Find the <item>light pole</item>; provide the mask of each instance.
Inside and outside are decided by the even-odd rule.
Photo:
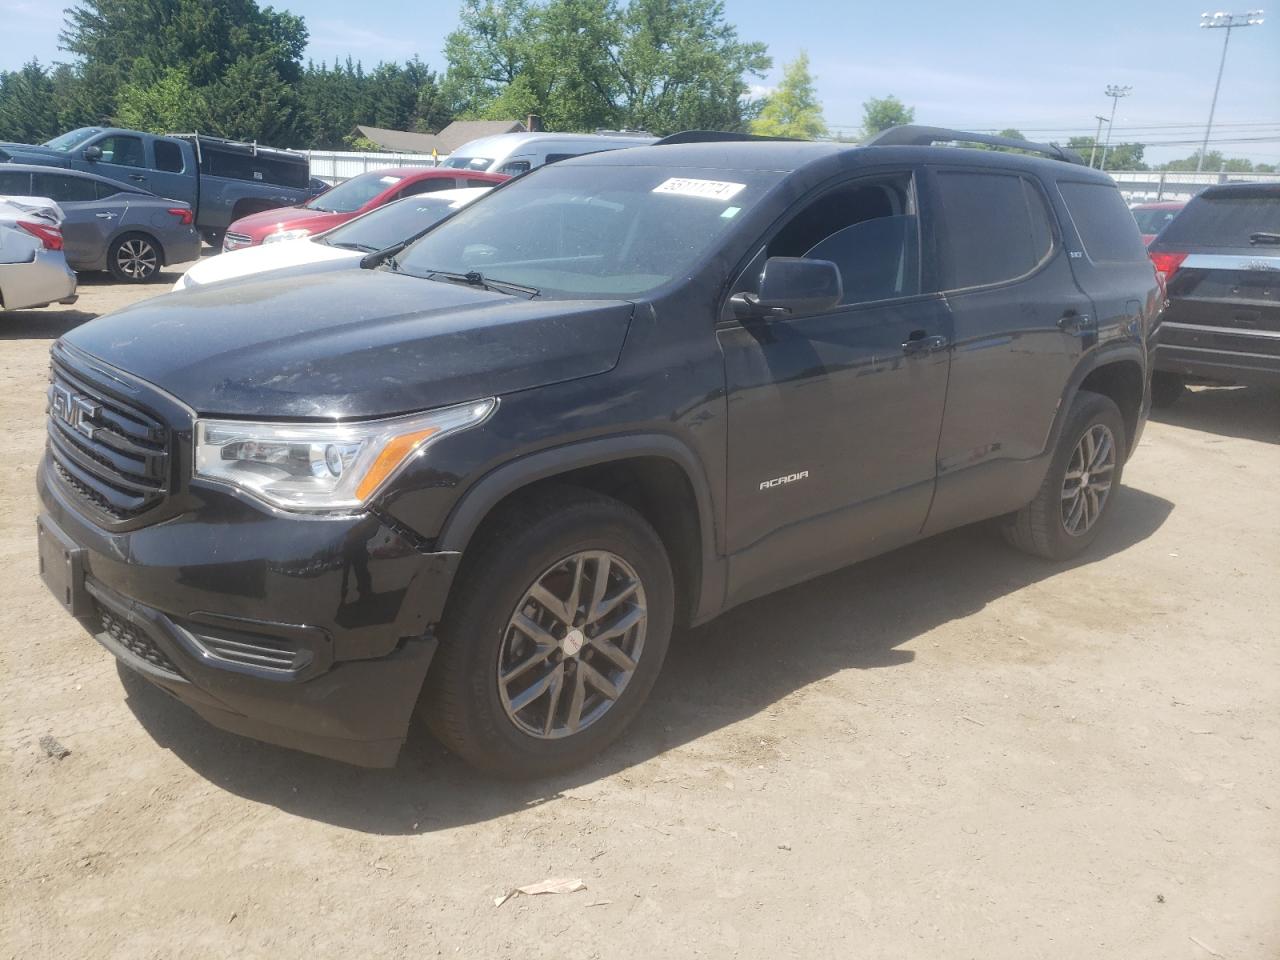
[[[1094,140],[1091,146],[1091,150],[1089,162],[1089,167],[1093,168],[1097,148],[1101,133],[1101,127],[1103,123],[1107,121],[1107,117],[1100,115],[1094,115],[1098,121],[1098,125]]]
[[[1202,13],[1200,27],[1212,29],[1225,29],[1224,43],[1203,143],[1197,162],[1196,172],[1201,172],[1208,145],[1230,37],[1232,29],[1260,25],[1264,22],[1262,18],[1263,10],[1257,9],[1238,15],[1224,12]]]
[[[1130,94],[1132,87],[1128,86],[1108,85],[1105,89],[1105,95],[1113,99],[1113,104],[1108,129],[1108,133],[1100,161],[1099,169],[1104,171],[1114,123],[1115,114],[1119,99]]]

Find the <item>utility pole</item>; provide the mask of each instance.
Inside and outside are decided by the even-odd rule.
[[[1101,128],[1103,123],[1107,121],[1107,117],[1100,115],[1094,115],[1098,121],[1097,130],[1091,148],[1089,163],[1089,167],[1093,168],[1098,144],[1101,137]]]
[[[1199,27],[1211,29],[1225,29],[1225,34],[1221,58],[1213,95],[1204,139],[1197,163],[1196,171],[1201,172],[1207,150],[1230,38],[1232,29],[1260,25],[1264,22],[1262,18],[1263,10],[1259,9],[1248,11],[1242,15],[1221,12],[1209,13],[1202,13]]]
[[[1108,85],[1105,89],[1105,95],[1113,99],[1113,104],[1108,125],[1108,133],[1102,154],[1099,169],[1105,170],[1105,166],[1114,123],[1115,114],[1119,99],[1129,95],[1132,90],[1131,86]]]

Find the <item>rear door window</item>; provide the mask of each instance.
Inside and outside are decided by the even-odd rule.
[[[941,237],[945,257],[944,288],[960,289],[1006,282],[1028,274],[1046,258],[1052,249],[1052,220],[1043,194],[1033,182],[1018,174],[960,170],[940,170],[937,175],[939,198],[943,214]]]
[[[1160,234],[1159,243],[1189,246],[1228,247],[1251,247],[1251,236],[1260,233],[1280,233],[1280,192],[1261,187],[1217,192],[1211,189],[1191,200],[1189,204]],[[1265,249],[1276,250],[1274,246]]]
[[[39,196],[46,196],[58,203],[93,201],[97,199],[94,180],[67,174],[47,173],[34,174],[34,193]]]
[[[184,169],[184,162],[181,147],[175,142],[163,140],[156,140],[154,144],[155,160],[155,169],[164,172],[181,173]]]
[[[1135,220],[1116,187],[1108,184],[1067,181],[1059,181],[1058,187],[1089,258],[1096,263],[1119,262],[1144,262],[1147,258],[1146,248],[1143,243]]]

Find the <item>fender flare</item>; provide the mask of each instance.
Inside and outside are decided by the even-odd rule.
[[[684,474],[693,492],[699,521],[701,547],[700,596],[694,599],[695,621],[705,619],[723,604],[725,575],[721,546],[721,524],[717,522],[716,503],[704,470],[697,456],[680,440],[665,434],[646,433],[618,435],[574,442],[529,454],[495,468],[470,486],[453,507],[444,522],[436,541],[436,550],[463,553],[474,533],[496,505],[512,493],[532,483],[574,470],[637,457],[658,457],[674,463]]]
[[[1129,361],[1134,363],[1146,379],[1150,372],[1148,360],[1139,344],[1131,341],[1099,348],[1085,355],[1074,368],[1061,397],[1047,440],[1046,453],[1051,454],[1057,448],[1069,409],[1085,379],[1096,369],[1119,362]],[[1148,395],[1148,389],[1144,382],[1143,398],[1140,402],[1139,419],[1142,415],[1141,407]],[[1127,438],[1131,443],[1133,438]]]

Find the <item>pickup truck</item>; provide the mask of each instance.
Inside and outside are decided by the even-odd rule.
[[[219,249],[226,227],[235,220],[264,210],[300,203],[312,196],[308,159],[302,154],[195,134],[156,135],[134,130],[105,127],[84,127],[67,132],[41,145],[0,143],[0,161],[63,167],[90,172],[151,191],[157,195],[187,203],[196,213],[196,224],[206,242]]]

